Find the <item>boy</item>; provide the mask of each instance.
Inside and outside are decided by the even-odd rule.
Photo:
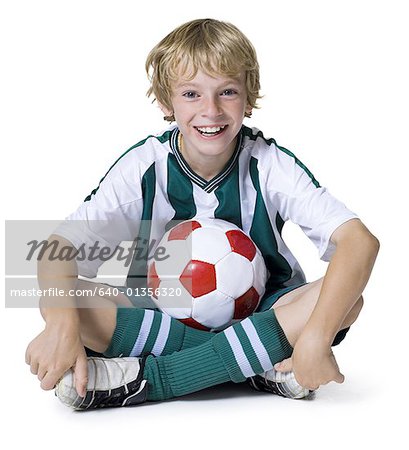
[[[296,157],[257,130],[243,125],[244,116],[249,118],[259,96],[259,70],[255,51],[248,39],[233,25],[205,18],[184,24],[165,37],[149,54],[146,65],[151,81],[150,94],[154,94],[167,120],[177,122],[164,133],[141,141],[120,157],[85,201],[51,237],[62,247],[91,248],[97,241],[114,250],[121,241],[157,242],[172,221],[203,217],[220,218],[234,223],[250,235],[262,252],[270,275],[262,302],[254,315],[217,334],[189,328],[157,310],[143,308],[143,300],[125,290],[115,295],[102,285],[94,297],[81,299],[82,309],[68,293],[63,308],[52,308],[54,299],[41,299],[41,311],[46,322],[45,330],[28,345],[26,361],[45,389],[56,388],[57,395],[64,403],[77,409],[134,405],[149,400],[164,400],[228,381],[242,382],[247,379],[254,388],[292,398],[301,398],[329,381],[344,382],[330,347],[339,343],[360,312],[363,292],[377,255],[379,243],[356,216],[326,191]],[[39,265],[39,288],[88,289],[91,283],[78,279],[78,275],[94,277],[103,259],[89,258],[67,261],[48,261],[46,253]],[[287,219],[297,223],[318,248],[321,258],[329,262],[325,277],[308,284],[298,263],[281,238],[281,229]],[[135,259],[129,271],[126,286],[133,288],[143,285],[147,263]],[[85,347],[106,356],[87,358]],[[96,224],[92,221],[118,225],[112,228]],[[80,221],[81,227],[69,227],[73,220]]]

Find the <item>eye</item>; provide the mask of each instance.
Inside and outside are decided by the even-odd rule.
[[[237,91],[233,89],[225,89],[222,93],[223,96],[231,96],[237,94]]]
[[[193,99],[197,98],[198,94],[196,92],[192,91],[188,91],[182,94],[185,98],[189,99]]]

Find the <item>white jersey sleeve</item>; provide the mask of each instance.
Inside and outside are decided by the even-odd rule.
[[[133,153],[125,155],[112,167],[101,181],[98,187],[79,207],[76,211],[67,217],[65,221],[56,229],[54,233],[63,237],[71,242],[76,249],[81,251],[77,261],[79,274],[91,278],[95,277],[100,266],[115,250],[122,241],[131,241],[137,236],[141,218],[143,204],[142,197],[142,190],[140,180],[140,166],[135,163]]]
[[[341,202],[331,195],[327,189],[320,186],[309,170],[289,151],[273,144],[276,149],[273,153],[274,160],[267,181],[269,198],[277,208],[281,218],[285,221],[289,220],[298,225],[314,244],[317,248],[321,259],[325,261],[329,261],[335,249],[330,240],[332,233],[341,225],[347,221],[358,217],[355,213],[351,211]]]

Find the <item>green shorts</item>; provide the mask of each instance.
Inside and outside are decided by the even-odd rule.
[[[276,302],[284,295],[309,283],[301,283],[296,285],[284,288],[282,288],[274,292],[274,293],[267,297],[262,299],[256,311],[257,312],[262,312],[271,309]]]

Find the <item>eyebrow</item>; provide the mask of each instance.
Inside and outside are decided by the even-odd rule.
[[[179,84],[178,84],[174,87],[179,89],[183,88],[197,88],[201,85],[193,82],[188,82],[190,81],[186,82]],[[219,86],[219,88],[231,84],[237,84],[241,82],[238,80],[232,79],[228,79]]]

